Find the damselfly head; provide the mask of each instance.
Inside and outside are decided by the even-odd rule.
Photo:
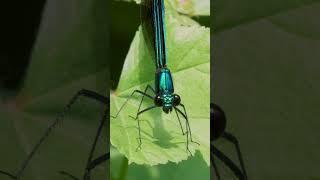
[[[167,114],[172,111],[172,106],[163,106],[163,111]]]
[[[172,94],[168,93],[169,94],[164,94],[158,95],[154,98],[154,102],[156,106],[161,107],[161,106],[164,108],[162,108],[165,113],[168,113],[172,111],[172,108],[179,105],[181,101],[180,96],[176,94]]]
[[[161,95],[157,95],[154,99],[154,102],[156,106],[161,107],[161,106],[163,107],[163,111],[166,113],[168,113],[172,111],[172,107],[174,103],[174,95],[170,94],[165,94]]]
[[[160,95],[157,95],[154,99],[154,104],[159,107],[163,105],[163,103],[162,99]]]

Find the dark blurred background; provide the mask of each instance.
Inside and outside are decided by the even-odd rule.
[[[31,53],[37,34],[41,19],[43,9],[45,4],[45,0],[37,0],[32,2],[24,1],[17,2],[15,1],[5,1],[1,3],[0,10],[1,33],[0,60],[0,88],[11,89],[16,89],[20,86],[27,67],[30,60]]]
[[[244,0],[246,1],[218,0],[213,2],[212,37],[211,65],[212,71],[211,77],[212,89],[211,99],[225,110],[228,119],[227,130],[238,137],[250,180],[320,180],[320,135],[319,131],[320,123],[319,119],[320,95],[320,60],[320,24],[318,19],[320,10],[320,1],[310,1],[306,0],[296,1],[278,1],[274,0],[262,1]],[[218,142],[217,146],[236,161],[235,150],[233,146],[226,142]],[[220,164],[220,171],[227,170]],[[225,179],[231,179],[228,173]]]
[[[131,43],[136,32],[140,24],[140,7],[135,3],[130,3],[123,1],[111,1],[110,8],[111,12],[110,16],[111,18],[110,45],[112,57],[110,61],[110,69],[112,69],[111,78],[111,89],[115,89],[119,80],[123,64],[125,59]]]
[[[108,87],[109,76],[108,63],[109,32],[108,27],[108,3],[103,0],[88,1],[84,0],[69,1],[59,0],[25,2],[8,1],[1,3],[0,10],[1,29],[0,70],[0,170],[15,173],[44,132],[62,110],[75,93],[83,88],[90,89],[106,96],[109,94]],[[66,171],[78,177],[83,175],[86,162],[99,122],[106,107],[94,101],[84,98],[80,98],[66,115],[62,123],[58,125],[45,141],[28,166],[22,177],[23,180],[48,179],[59,179],[64,178],[57,171]],[[107,151],[107,131],[105,127],[98,144],[94,157],[101,155]],[[92,173],[92,178],[101,179],[107,176],[108,168],[104,165],[96,168]],[[4,175],[0,175],[0,179],[7,179]]]

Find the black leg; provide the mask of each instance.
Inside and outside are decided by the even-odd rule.
[[[190,137],[191,142],[196,143],[196,144],[201,145],[197,142],[193,141],[192,136],[192,134],[188,119],[187,113],[184,105],[182,104],[179,105],[182,106],[184,111],[186,121],[188,129],[189,129]]]
[[[215,174],[217,178],[217,180],[221,180],[221,178],[216,164],[215,163],[214,156],[212,152],[211,151],[210,156],[212,167],[214,170]]]
[[[185,129],[183,129],[181,121],[176,109],[177,108],[174,108],[176,115],[178,119],[179,124],[183,135],[186,135],[188,133],[188,129],[187,128],[185,133],[184,130]]]
[[[145,96],[146,96],[148,88],[149,89],[151,89],[155,95],[155,91],[150,85],[146,85],[148,86],[146,87],[143,95],[140,102],[139,107],[137,111],[136,119],[137,117],[139,112],[143,101]]]
[[[71,179],[76,180],[80,180],[78,178],[71,174],[65,171],[59,171],[60,174],[64,176],[69,177]]]
[[[241,168],[245,179],[247,179],[247,176],[245,168],[244,163],[242,156],[242,154],[240,150],[240,146],[238,141],[236,137],[231,134],[227,132],[224,132],[222,135],[222,137],[226,139],[235,145],[237,153],[238,158],[240,163]]]
[[[5,173],[1,171],[0,172],[0,173],[8,176],[14,179],[20,179],[25,169],[30,161],[34,155],[38,150],[40,146],[45,140],[49,135],[54,128],[62,121],[65,115],[70,109],[71,107],[76,101],[80,96],[83,96],[97,101],[106,105],[110,104],[109,103],[109,99],[92,91],[83,89],[79,91],[78,91],[64,108],[63,110],[47,129],[38,142],[34,147],[22,164],[15,175],[13,175],[9,173]]]
[[[247,176],[240,170],[234,162],[223,153],[219,150],[216,148],[211,144],[211,155],[214,156],[214,155],[218,158],[225,164],[226,164],[229,169],[237,176],[239,180],[247,180]]]
[[[217,168],[214,163],[214,155],[215,155],[225,164],[226,164],[229,169],[232,170],[235,175],[241,180],[247,180],[247,176],[240,148],[238,141],[235,136],[231,134],[224,131],[225,130],[226,122],[226,118],[224,113],[222,109],[218,106],[212,103],[210,104],[211,108],[211,119],[215,114],[217,117],[217,121],[213,121],[216,122],[213,124],[217,127],[214,128],[215,132],[211,134],[211,139],[214,140],[220,137],[221,137],[234,144],[236,148],[238,159],[240,163],[240,168],[229,158],[211,144],[211,160],[217,176],[219,180],[219,172],[218,174]],[[211,121],[213,120],[212,118]]]
[[[100,165],[110,159],[110,153],[106,153],[91,161],[89,165],[88,165],[86,169],[88,169],[90,171],[96,167],[96,166]],[[65,171],[59,171],[60,174],[68,177],[74,180],[79,180],[78,178],[71,174]],[[89,176],[84,176],[87,177],[91,177]]]
[[[94,154],[97,143],[100,136],[103,128],[106,124],[109,113],[109,108],[107,107],[105,111],[99,126],[93,143],[88,158],[87,165],[85,171],[85,173],[83,177],[84,180],[90,180],[90,173],[92,168],[90,167],[92,162],[93,154]]]
[[[89,170],[90,168],[90,170],[95,168],[97,166],[105,162],[110,159],[110,153],[105,153],[107,154],[102,155],[99,157],[91,161],[88,167]]]
[[[0,170],[0,174],[5,175],[11,178],[16,180],[17,178],[18,177],[10,173],[3,171]]]
[[[141,139],[141,135],[140,122],[138,116],[144,112],[145,112],[156,107],[157,106],[153,106],[145,109],[141,111],[140,111],[144,97],[147,97],[153,100],[153,97],[151,95],[147,94],[148,89],[152,90],[152,91],[155,95],[155,90],[149,85],[147,85],[147,86],[144,91],[145,92],[139,91],[141,90],[136,90],[134,91],[120,108],[116,115],[111,117],[116,118],[125,105],[132,97],[135,93],[138,93],[142,95],[141,101],[140,101],[138,110],[137,111],[136,117],[129,116],[132,118],[136,120],[137,120],[138,125],[139,137],[139,144],[137,148],[137,150],[141,148],[142,141]]]
[[[188,133],[187,134],[187,149],[190,154],[191,155],[192,155],[191,151],[189,149],[189,136],[190,134],[190,138],[191,142],[193,142],[191,136],[191,128],[190,128],[187,115],[182,112],[181,110],[176,107],[174,107],[176,111],[184,117],[186,121],[186,126],[187,132],[190,132]],[[195,143],[199,144],[200,143],[194,142]]]
[[[189,136],[187,124],[186,122],[186,136],[187,134],[186,138],[187,136],[186,143],[186,148],[190,155],[192,156],[192,154],[190,150],[189,149]],[[184,116],[183,114],[178,108],[174,107],[175,111],[181,127],[183,133],[183,128],[180,122],[180,118],[177,112],[180,112],[178,113],[182,114],[183,117],[186,118],[185,114]],[[184,136],[184,133],[183,134]]]
[[[139,144],[136,150],[141,149],[142,142],[141,137],[141,133],[140,124],[139,115],[140,115],[145,112],[155,108],[158,106],[152,106],[150,107],[149,107],[137,113],[137,114],[136,118],[133,119],[137,120],[138,124],[139,139]]]
[[[135,93],[139,93],[139,94],[143,95],[143,97],[145,96],[151,98],[149,99],[153,99],[153,97],[147,94],[146,93],[139,90],[134,90],[132,93],[126,100],[122,105],[119,110],[115,116],[110,116],[113,118],[117,118],[119,114],[123,108],[125,106]]]

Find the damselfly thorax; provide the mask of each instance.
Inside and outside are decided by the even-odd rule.
[[[165,68],[159,68],[156,70],[155,77],[155,89],[156,95],[154,99],[155,106],[156,105],[160,107],[161,105],[163,110],[166,114],[167,113],[171,112],[173,107],[180,105],[181,100],[179,95],[175,94],[174,93],[174,89],[172,76],[170,71],[168,68],[164,67]]]

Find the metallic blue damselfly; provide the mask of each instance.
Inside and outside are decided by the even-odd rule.
[[[122,105],[116,115],[111,117],[116,118],[127,103],[133,96],[133,95],[138,94],[142,95],[137,114],[134,118],[138,121],[139,139],[139,144],[137,149],[141,147],[142,143],[141,138],[141,133],[139,117],[141,114],[150,110],[158,107],[162,107],[163,112],[168,114],[174,110],[176,114],[183,135],[186,135],[187,140],[186,144],[187,150],[191,155],[189,148],[189,142],[200,144],[192,140],[192,135],[186,110],[185,105],[181,103],[181,99],[179,95],[174,92],[174,88],[173,79],[170,71],[167,65],[167,55],[166,38],[165,15],[165,11],[164,0],[142,0],[141,5],[141,11],[142,27],[143,35],[152,58],[154,59],[156,67],[155,68],[155,80],[154,89],[151,85],[147,85],[144,91],[137,90],[133,91],[129,97]],[[141,110],[141,106],[145,97],[154,101],[153,105]],[[185,121],[186,125],[186,130],[183,129],[180,117],[181,115]],[[148,90],[152,91],[153,95],[147,94]]]

